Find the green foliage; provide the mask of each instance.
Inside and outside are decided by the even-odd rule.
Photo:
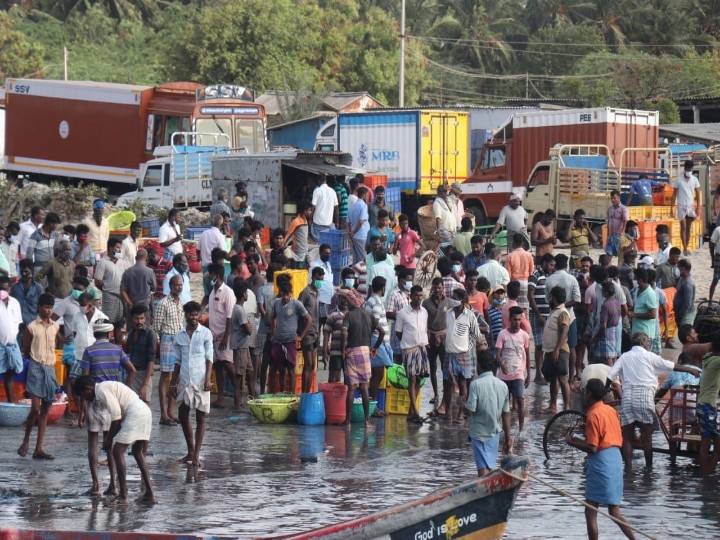
[[[29,39],[19,30],[13,17],[8,12],[0,12],[0,76],[3,80],[7,77],[22,77],[41,72],[43,68],[43,47]]]
[[[680,110],[676,103],[666,98],[662,98],[654,102],[645,99],[641,105],[641,109],[655,111],[659,111],[660,123],[663,124],[673,124],[680,123]]]

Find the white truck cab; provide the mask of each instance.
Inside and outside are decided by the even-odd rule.
[[[141,165],[136,190],[119,196],[117,203],[117,207],[126,207],[130,201],[140,200],[149,205],[167,208],[178,206],[209,206],[212,202],[212,167],[211,158],[218,155],[247,151],[243,149],[239,150],[231,150],[229,137],[224,134],[200,134],[189,132],[179,132],[172,135],[173,145],[154,148],[153,159]]]

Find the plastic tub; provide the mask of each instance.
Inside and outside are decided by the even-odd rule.
[[[357,400],[354,400],[353,405],[351,412],[351,423],[361,423],[365,421],[365,419],[362,401],[361,399]],[[370,400],[369,405],[369,415],[371,416],[375,411],[377,407],[377,401],[373,400]]]
[[[300,395],[298,414],[298,423],[302,425],[313,426],[324,425],[326,415],[325,410],[323,393],[305,393]]]
[[[130,226],[132,222],[136,221],[136,216],[133,212],[126,210],[122,210],[114,213],[108,216],[108,221],[110,230],[123,231],[129,230]]]
[[[278,424],[287,421],[290,416],[297,401],[296,397],[273,397],[269,399],[262,399],[248,400],[248,405],[252,413],[261,423],[274,424]]]
[[[323,395],[325,410],[325,420],[327,424],[340,424],[344,422],[346,418],[347,398],[347,393],[348,389],[346,385],[341,383],[321,383],[318,388]]]

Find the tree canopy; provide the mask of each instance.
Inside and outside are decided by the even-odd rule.
[[[238,83],[257,89],[323,94],[332,91],[367,91],[388,105],[397,105],[400,52],[400,2],[393,0],[42,0],[17,3],[0,0],[3,11],[0,20],[0,71],[4,76],[62,78],[63,47],[69,51],[68,78],[149,84],[178,80]],[[673,101],[688,96],[717,96],[720,92],[720,3],[708,0],[406,0],[405,105],[506,104],[514,98],[567,99],[579,104],[636,107],[652,106],[671,118],[676,112]]]

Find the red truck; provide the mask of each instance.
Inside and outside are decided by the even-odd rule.
[[[550,148],[562,145],[606,145],[614,162],[619,163],[622,150],[626,148],[655,148],[658,143],[658,133],[659,117],[657,112],[608,108],[548,110],[514,114],[498,131],[493,138],[484,145],[471,175],[463,184],[462,199],[467,210],[476,214],[476,221],[480,224],[498,216],[502,207],[506,205],[512,192],[523,193],[531,173],[538,162],[548,160]]]
[[[207,137],[207,146],[217,142],[217,133],[223,133],[232,148],[244,147],[251,152],[267,151],[265,110],[263,106],[253,102],[253,92],[239,85],[202,85],[197,83],[177,82],[153,87],[99,82],[22,79],[7,79],[4,94],[5,124],[5,144],[2,168],[9,178],[26,177],[32,180],[81,179],[114,184],[136,185],[141,164],[151,159],[156,147],[170,145],[173,132],[191,132],[213,134]]]

